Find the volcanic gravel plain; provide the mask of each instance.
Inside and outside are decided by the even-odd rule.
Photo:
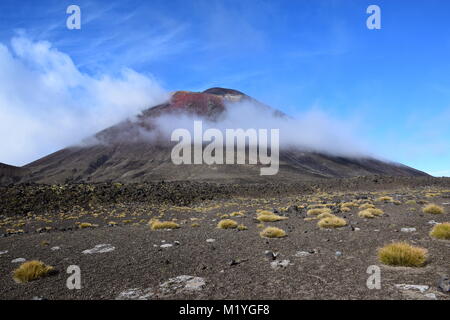
[[[165,182],[138,185],[134,184],[13,185],[0,187],[0,299],[304,299],[407,299],[450,300],[448,289],[450,269],[450,240],[438,240],[428,234],[436,224],[450,222],[450,179],[367,177],[361,178],[292,184],[223,185],[181,182]],[[396,267],[383,265],[378,259],[377,249],[398,240],[427,249],[427,261],[422,267]],[[24,261],[38,260],[55,268],[54,274],[25,283],[14,282],[13,273]],[[334,228],[318,227],[319,218],[308,210],[325,208],[330,213],[345,220],[345,226]],[[69,290],[66,283],[71,274],[66,272],[70,265],[79,266],[81,273],[81,289]],[[267,227],[278,227],[286,233],[282,238],[264,238],[259,233]],[[383,210],[383,214],[370,218],[359,217],[358,212],[370,206]],[[373,269],[379,270],[381,288],[369,288],[367,283]],[[156,222],[174,222],[179,228],[153,230],[150,226]],[[424,213],[423,208],[430,203],[443,207],[443,214]],[[227,219],[234,220],[239,227],[226,229],[218,228],[219,221]],[[261,222],[258,217],[268,212],[279,217],[279,221]]]

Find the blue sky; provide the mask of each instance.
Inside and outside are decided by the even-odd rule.
[[[155,79],[166,90],[203,90],[213,86],[235,88],[289,114],[296,114],[312,108],[320,109],[341,123],[357,128],[357,135],[382,157],[403,163],[436,175],[450,175],[450,26],[448,22],[450,14],[450,2],[433,0],[426,1],[410,0],[383,1],[377,0],[291,0],[269,1],[254,0],[238,1],[231,0],[153,1],[92,1],[30,0],[18,1],[2,0],[0,4],[0,42],[9,48],[12,37],[22,36],[33,41],[48,41],[55,48],[69,56],[79,71],[93,77],[100,74],[118,75],[124,67]],[[66,25],[66,8],[71,4],[79,5],[82,13],[82,30],[67,30]],[[375,3],[381,8],[382,30],[367,30],[366,25],[366,7]]]

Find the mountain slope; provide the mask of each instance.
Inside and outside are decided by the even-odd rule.
[[[200,93],[180,91],[173,94],[169,102],[145,110],[134,120],[127,120],[95,134],[96,144],[66,148],[36,161],[24,167],[32,172],[24,181],[47,183],[119,181],[124,182],[136,182],[162,180],[192,180],[228,182],[296,181],[303,179],[363,176],[372,175],[411,176],[427,176],[422,172],[402,165],[383,162],[375,159],[357,159],[338,157],[317,153],[305,152],[293,149],[280,151],[280,170],[276,176],[259,176],[261,165],[183,165],[177,166],[172,163],[170,156],[173,145],[164,140],[146,140],[141,137],[141,132],[157,132],[156,117],[167,114],[178,115],[191,114],[215,121],[226,111],[226,102],[250,101],[259,107],[271,111],[277,117],[287,117],[282,113],[273,109],[236,90],[219,88],[212,88]]]

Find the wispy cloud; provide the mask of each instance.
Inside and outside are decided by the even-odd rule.
[[[24,36],[12,38],[10,47],[0,43],[0,126],[0,162],[22,165],[71,144],[78,143],[84,138],[127,117],[136,115],[140,110],[167,100],[168,96],[155,79],[136,72],[131,69],[122,69],[118,76],[105,73],[93,76],[82,72],[76,67],[70,56],[56,49],[48,42],[35,42]]]

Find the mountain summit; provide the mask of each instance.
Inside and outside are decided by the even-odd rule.
[[[179,117],[186,115],[194,115],[216,122],[227,108],[227,103],[248,101],[260,108],[271,111],[275,116],[284,117],[283,113],[265,105],[237,90],[221,88],[212,88],[201,92],[177,91],[172,94],[170,100],[163,104],[146,109],[133,120],[127,120],[95,134],[96,143],[66,148],[24,166],[30,174],[21,180],[44,183],[87,182],[104,182],[108,181],[137,182],[163,180],[171,181],[192,180],[215,182],[244,182],[281,181],[290,182],[306,179],[346,177],[377,175],[404,176],[427,176],[423,172],[398,164],[388,163],[372,158],[360,158],[340,157],[294,149],[280,150],[280,171],[276,176],[259,176],[260,165],[174,165],[171,160],[171,150],[174,145],[167,142],[142,139],[142,132],[156,132],[158,128],[157,118],[164,115]]]

